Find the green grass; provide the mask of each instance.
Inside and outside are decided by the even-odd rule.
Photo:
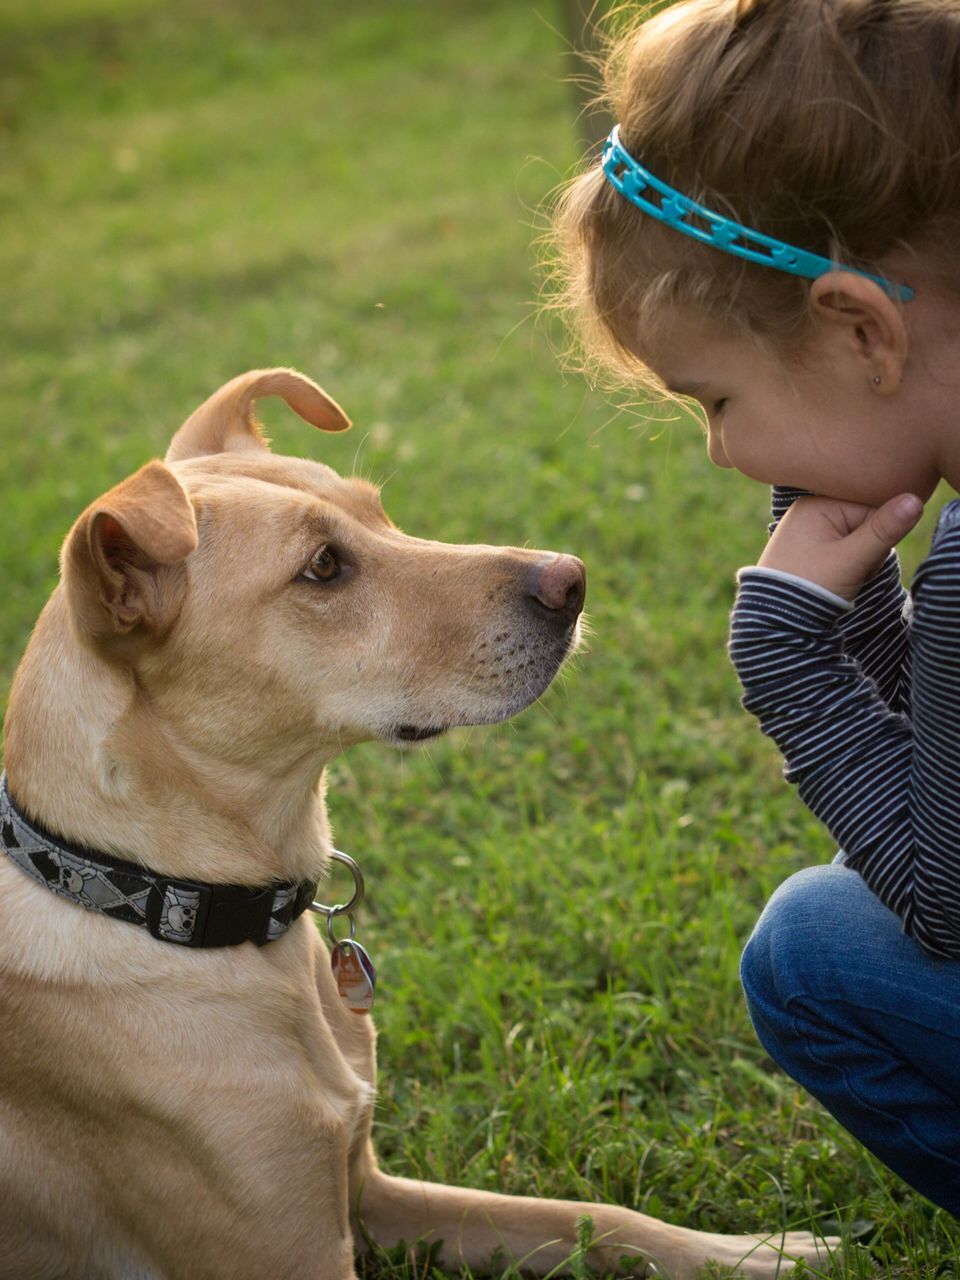
[[[587,561],[592,640],[544,702],[504,728],[472,731],[403,757],[374,746],[353,751],[330,770],[337,842],[361,861],[371,889],[360,930],[381,971],[379,1153],[390,1170],[508,1191],[612,1200],[706,1230],[739,1231],[807,1223],[848,1233],[839,1275],[909,1277],[957,1276],[958,1228],[887,1173],[765,1058],[744,1016],[736,975],[739,950],[770,889],[793,870],[832,855],[830,841],[779,779],[779,759],[742,712],[723,646],[735,567],[754,559],[764,536],[766,494],[737,477],[711,469],[692,423],[647,425],[562,374],[533,316],[532,210],[575,159],[573,109],[559,3],[272,0],[7,0],[0,14],[0,239],[3,484],[0,670],[5,687],[55,574],[58,544],[86,502],[163,448],[178,422],[218,384],[249,366],[292,363],[320,380],[358,424],[344,439],[321,438],[276,406],[266,412],[276,446],[385,481],[387,509],[408,532],[434,538],[516,543],[574,551]],[[415,1266],[396,1256],[366,1264],[371,1277],[414,1276]]]

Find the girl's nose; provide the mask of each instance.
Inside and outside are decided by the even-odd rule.
[[[708,423],[707,434],[707,449],[709,458],[716,466],[730,470],[734,465],[727,457],[720,434],[712,425]]]

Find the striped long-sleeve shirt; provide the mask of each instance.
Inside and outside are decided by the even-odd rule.
[[[943,508],[930,549],[907,595],[901,583],[897,556],[891,552],[879,574],[863,587],[852,604],[805,580],[761,568],[741,569],[730,635],[730,652],[744,689],[743,703],[784,754],[786,780],[797,785],[804,803],[824,822],[841,847],[845,864],[857,870],[875,894],[902,919],[904,930],[935,955],[960,958],[960,503],[957,499]],[[798,493],[777,490],[774,496],[774,516],[779,517]]]

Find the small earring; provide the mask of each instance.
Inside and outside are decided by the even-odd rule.
[[[873,385],[880,386],[882,382],[882,378],[881,375],[875,375],[872,379]]]

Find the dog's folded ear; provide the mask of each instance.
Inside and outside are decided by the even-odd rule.
[[[193,508],[181,484],[166,465],[154,460],[93,503],[77,520],[65,542],[62,557],[62,575],[73,618],[82,636],[101,641],[132,635],[162,637],[179,613],[187,581],[184,562],[197,545],[197,527]]]
[[[350,427],[350,421],[338,404],[310,379],[292,369],[277,368],[266,370],[253,370],[238,376],[220,388],[193,413],[173,437],[166,456],[166,462],[176,462],[199,456],[235,450],[264,449],[267,443],[254,416],[254,403],[259,397],[278,395],[306,421],[323,430],[340,431]]]

